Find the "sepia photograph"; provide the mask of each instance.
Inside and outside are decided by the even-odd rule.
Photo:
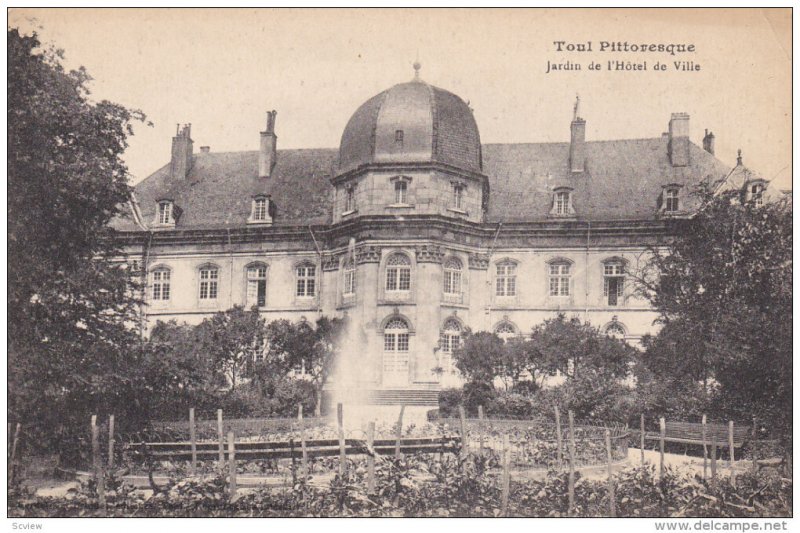
[[[179,528],[180,518],[530,518],[513,526],[564,530],[596,523],[611,530],[787,531],[793,522],[792,8],[47,8],[9,7],[7,11],[7,519],[8,529],[48,529],[54,518],[82,518],[57,527]],[[253,520],[239,520],[236,528],[267,527]]]

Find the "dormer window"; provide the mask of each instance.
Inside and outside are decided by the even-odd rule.
[[[158,207],[157,219],[157,223],[161,225],[174,225],[173,212],[173,205],[172,201],[165,200],[159,202]]]
[[[395,204],[408,204],[408,185],[406,181],[399,180],[394,183],[395,195]]]
[[[348,214],[356,211],[356,185],[350,185],[345,190],[345,206],[344,213]]]
[[[758,208],[763,206],[763,195],[765,187],[763,182],[752,182],[747,185],[747,200],[752,203],[754,207]]]
[[[460,183],[453,183],[453,208],[457,210],[464,210],[464,192],[465,186]]]
[[[270,199],[265,196],[257,196],[253,199],[250,218],[248,219],[248,223],[272,223],[272,218],[270,214]]]
[[[678,212],[680,208],[679,199],[679,188],[675,187],[670,187],[664,190],[664,212]]]
[[[551,211],[551,215],[558,216],[569,216],[574,214],[574,210],[572,204],[571,189],[567,188],[558,188],[553,193],[553,203]]]

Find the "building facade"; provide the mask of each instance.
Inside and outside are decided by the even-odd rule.
[[[652,138],[587,142],[578,101],[571,122],[569,143],[483,144],[471,109],[460,97],[421,81],[417,72],[414,81],[398,84],[364,102],[345,126],[339,149],[277,150],[276,112],[269,112],[258,152],[215,153],[205,146],[195,153],[190,125],[179,127],[172,141],[171,162],[137,185],[126,216],[116,221],[130,262],[140,269],[145,282],[144,322],[148,328],[161,319],[194,323],[234,305],[257,306],[266,320],[348,315],[356,326],[357,380],[374,391],[432,391],[457,381],[451,355],[465,329],[493,331],[502,337],[520,335],[558,312],[576,316],[634,343],[654,328],[655,313],[634,293],[630,275],[643,261],[648,248],[669,239],[673,218],[690,215],[695,205],[690,191],[701,181],[728,183],[737,175],[737,187],[763,195],[774,194],[767,182],[747,175],[741,161],[732,169],[714,157],[714,134],[706,132],[702,148],[689,141],[689,115],[673,112],[666,133]]]

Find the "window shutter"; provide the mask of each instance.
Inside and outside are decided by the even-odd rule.
[[[250,280],[247,284],[247,297],[246,295],[247,302],[247,306],[250,307],[257,304],[258,288],[258,282]]]
[[[657,198],[657,209],[660,210],[661,210],[663,205],[664,199],[664,194],[663,189],[662,191]]]
[[[277,213],[277,209],[276,204],[269,198],[267,199],[268,207],[268,213],[270,218],[273,219],[275,218]]]
[[[178,206],[174,204],[173,203],[172,210],[172,217],[175,222],[177,222],[180,218],[183,212],[183,210]]]

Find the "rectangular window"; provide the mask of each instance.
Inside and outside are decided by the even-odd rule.
[[[670,212],[674,212],[679,210],[678,189],[667,189],[665,196],[665,205],[664,210]]]
[[[570,265],[566,264],[554,264],[549,267],[550,280],[549,278],[549,296],[570,296]]]
[[[255,220],[262,221],[267,219],[267,200],[264,198],[259,198],[254,201],[254,206],[253,219]]]
[[[623,296],[624,292],[624,265],[620,263],[609,263],[604,265],[604,296],[607,297],[607,304],[611,306],[617,306],[620,300]]]
[[[204,299],[212,300],[217,298],[218,288],[218,269],[202,269],[200,272],[200,280],[199,295],[200,299]]]
[[[158,218],[159,224],[171,224],[171,218],[172,204],[169,202],[160,202],[159,205],[159,214]]]
[[[397,290],[397,280],[398,270],[394,268],[387,269],[386,284],[386,290],[389,291]]]
[[[297,275],[297,291],[296,295],[299,297],[315,297],[315,281],[316,267],[314,266],[305,265],[297,267],[296,271]]]
[[[565,215],[569,213],[569,192],[557,192],[555,200],[555,210],[557,214]]]
[[[251,308],[254,304],[259,307],[264,307],[266,302],[266,267],[260,266],[255,267],[251,267],[247,269],[247,306]]]
[[[516,265],[510,264],[497,265],[496,294],[498,296],[515,296],[516,292]]]
[[[384,333],[384,350],[388,352],[395,350],[395,345],[396,335],[392,333]]]
[[[396,181],[395,184],[395,204],[407,204],[407,183],[404,181]]]
[[[159,270],[153,272],[152,296],[153,300],[170,300],[170,272],[167,270]]]
[[[463,191],[464,187],[460,184],[453,184],[453,206],[455,209],[462,210],[463,208]]]
[[[401,352],[405,352],[409,351],[409,333],[398,333],[397,336],[397,351]]]
[[[343,294],[348,296],[355,294],[355,285],[356,281],[355,274],[356,274],[355,269],[345,269],[344,284],[344,289]]]
[[[460,294],[461,280],[461,273],[457,271],[445,271],[444,286],[444,290],[445,294],[451,295],[455,295]]]
[[[410,269],[404,268],[399,270],[399,277],[398,290],[402,291],[406,291],[410,290]]]

